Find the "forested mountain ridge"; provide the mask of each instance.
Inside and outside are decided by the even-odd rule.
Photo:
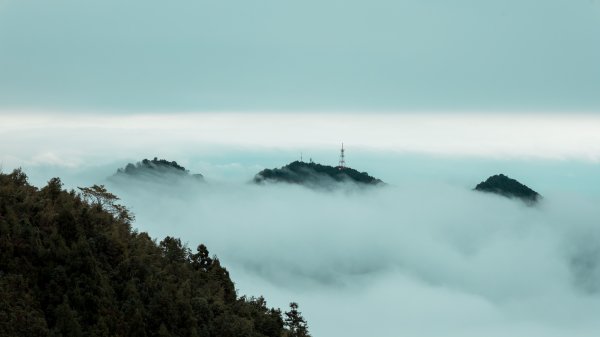
[[[119,199],[101,186],[81,188],[81,193],[63,190],[61,181],[57,178],[51,179],[46,186],[40,189],[30,185],[25,174],[18,169],[10,174],[0,174],[0,335],[9,337],[18,336],[41,336],[88,337],[117,336],[278,337],[297,337],[308,336],[306,325],[294,302],[284,319],[280,310],[269,308],[263,298],[238,297],[229,274],[216,257],[211,257],[206,247],[201,244],[194,253],[176,238],[168,237],[158,243],[146,234],[131,229],[133,217],[126,209],[115,202]]]
[[[381,180],[373,177],[365,172],[360,172],[354,169],[347,167],[336,167],[318,164],[313,162],[295,161],[280,168],[270,169],[265,169],[256,174],[253,180],[255,183],[272,182],[281,182],[306,185],[320,187],[331,183],[350,182],[366,185],[373,185],[384,184]]]
[[[147,177],[152,178],[159,178],[168,176],[187,177],[192,177],[203,181],[203,175],[198,173],[192,174],[184,167],[180,165],[175,161],[170,161],[163,159],[158,159],[156,156],[153,160],[145,159],[134,164],[132,163],[127,164],[124,168],[119,168],[115,174],[115,176],[123,176],[141,178]]]
[[[476,191],[495,193],[507,197],[512,198],[514,197],[519,198],[529,203],[536,203],[541,197],[541,195],[527,186],[514,179],[510,178],[503,174],[498,174],[490,177],[485,181],[478,184],[475,188]]]

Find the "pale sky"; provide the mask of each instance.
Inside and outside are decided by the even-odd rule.
[[[67,0],[40,1],[30,0],[0,0],[0,109],[57,109],[63,111],[117,113],[131,112],[234,111],[329,111],[392,112],[419,111],[598,112],[600,104],[600,0],[367,0],[313,0],[291,1],[267,0],[93,1]]]

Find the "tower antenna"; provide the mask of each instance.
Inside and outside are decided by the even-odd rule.
[[[346,168],[345,155],[345,150],[342,141],[342,146],[340,152],[340,157],[339,162],[338,169],[342,170]]]

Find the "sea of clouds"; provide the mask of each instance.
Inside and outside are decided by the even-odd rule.
[[[536,131],[539,137],[519,148],[517,139],[503,143],[501,128],[489,140],[490,156],[485,156],[485,146],[472,149],[469,137],[446,144],[439,143],[439,152],[414,147],[416,154],[397,149],[349,146],[349,165],[385,181],[387,186],[363,189],[347,184],[336,190],[322,190],[283,184],[254,185],[250,181],[261,168],[281,166],[299,156],[297,144],[286,144],[271,150],[258,146],[250,151],[243,144],[251,129],[229,143],[216,142],[208,152],[204,139],[193,138],[192,128],[177,133],[181,125],[124,127],[117,124],[83,124],[46,129],[16,118],[10,127],[0,127],[2,141],[0,160],[4,173],[20,165],[38,187],[54,176],[61,177],[67,188],[103,183],[137,215],[134,227],[159,240],[168,235],[182,238],[193,250],[201,242],[221,259],[230,272],[240,294],[264,295],[270,305],[285,309],[290,301],[298,301],[314,336],[434,337],[441,336],[479,337],[484,336],[593,336],[600,333],[600,187],[597,144],[586,147],[584,142],[596,139],[598,124],[590,123],[588,128],[567,127],[573,137],[558,147],[544,146],[542,131]],[[183,180],[154,181],[116,178],[111,176],[128,162],[154,157],[176,160],[194,173],[203,173],[207,181]],[[471,191],[475,184],[496,173],[504,173],[523,182],[544,196],[536,206],[490,194]],[[329,149],[329,140],[315,130],[304,156],[326,164],[335,164],[338,148]],[[434,120],[426,120],[425,136],[397,136],[419,144],[415,137],[426,139]],[[248,142],[265,145],[270,140],[253,138]],[[235,136],[226,125],[216,131]],[[356,123],[342,131],[351,135]],[[384,131],[393,138],[392,126]]]
[[[138,228],[159,238],[168,235],[180,237],[192,247],[204,242],[229,268],[240,292],[253,295],[265,295],[272,305],[283,307],[291,300],[299,301],[316,336],[440,336],[589,336],[600,329],[596,314],[600,308],[600,297],[596,294],[600,286],[600,212],[596,199],[548,194],[537,206],[448,184],[415,183],[368,189],[345,186],[336,191],[315,190],[293,185],[278,184],[263,186],[241,183],[209,182],[197,185],[169,183],[125,182],[112,179],[107,183],[136,214]]]

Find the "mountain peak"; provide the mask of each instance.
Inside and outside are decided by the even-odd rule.
[[[533,203],[537,202],[541,197],[541,195],[527,186],[514,179],[510,178],[503,174],[499,174],[488,177],[488,179],[478,184],[475,188],[476,191],[486,192],[498,194],[510,198],[516,197],[528,202]]]
[[[354,169],[347,167],[335,167],[312,162],[294,161],[280,168],[262,170],[253,179],[254,183],[275,182],[282,182],[295,184],[306,185],[313,187],[331,187],[338,183],[349,182],[366,185],[373,185],[384,184],[381,180],[371,176],[366,172],[360,172]]]
[[[175,161],[169,161],[155,157],[151,160],[145,159],[134,164],[132,163],[127,164],[124,168],[119,168],[115,175],[118,176],[127,176],[139,178],[158,178],[170,176],[190,176],[202,180],[203,176],[200,174],[190,174],[186,168],[180,165]]]

